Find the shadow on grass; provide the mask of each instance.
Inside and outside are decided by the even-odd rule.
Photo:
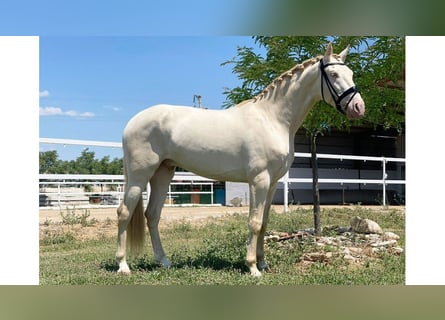
[[[209,269],[217,271],[224,270],[236,270],[244,272],[248,271],[244,263],[244,259],[236,260],[232,260],[210,254],[208,255],[199,255],[195,257],[180,257],[176,255],[172,255],[172,267],[181,269],[186,268],[205,269]],[[128,263],[131,270],[149,272],[162,267],[150,257],[145,255],[143,256],[129,259]],[[102,261],[99,266],[102,269],[108,272],[117,272],[118,268],[118,265],[115,259],[108,259]]]
[[[209,269],[217,271],[222,270],[230,270],[247,271],[244,261],[246,252],[245,240],[247,235],[232,228],[218,236],[214,234],[204,239],[201,246],[197,248],[190,248],[186,246],[175,247],[172,251],[172,255],[168,257],[172,262],[172,268],[184,268]],[[129,266],[131,270],[147,271],[151,271],[160,267],[151,256],[144,255],[139,257],[134,257],[128,260]],[[100,264],[101,268],[111,272],[119,270],[117,264],[113,259],[108,259]]]
[[[194,257],[189,257],[185,259],[183,258],[172,262],[175,267],[182,268],[188,267],[200,269],[201,268],[209,269],[217,271],[222,270],[232,270],[247,271],[247,267],[246,267],[244,262],[244,258],[234,260],[232,259],[210,254],[208,255],[201,255]]]
[[[160,265],[156,263],[146,255],[142,256],[128,259],[129,268],[134,271],[138,270],[139,271],[151,271],[156,269],[160,267]],[[104,260],[100,263],[99,267],[104,270],[110,272],[118,272],[119,267],[115,259],[111,259]]]

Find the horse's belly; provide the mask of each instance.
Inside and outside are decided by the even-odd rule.
[[[245,165],[241,159],[232,156],[228,156],[221,153],[210,153],[192,152],[190,149],[188,152],[180,153],[171,159],[175,165],[189,171],[202,176],[221,181],[228,181],[247,182],[247,175]]]

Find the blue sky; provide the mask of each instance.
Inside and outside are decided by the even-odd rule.
[[[230,65],[221,66],[221,63],[235,57],[238,46],[248,46],[258,48],[251,37],[237,36],[112,36],[86,37],[80,36],[66,37],[49,36],[40,38],[40,82],[39,137],[109,141],[120,141],[122,131],[129,119],[140,110],[156,104],[162,103],[193,106],[193,98],[195,94],[201,95],[203,106],[212,109],[220,109],[225,98],[223,92],[225,87],[232,88],[240,84]],[[60,146],[41,144],[40,151],[57,149],[60,158],[65,160],[77,158],[83,148],[74,146]],[[99,159],[108,153],[112,158],[121,156],[121,150],[90,147]]]
[[[245,24],[250,19],[258,16],[254,14],[264,0],[226,0],[222,1],[190,0],[185,1],[181,0],[156,1],[148,0],[106,0],[78,0],[74,1],[44,0],[35,1],[25,0],[2,0],[0,4],[0,29],[2,35],[37,35],[41,36],[56,35],[68,36],[91,35],[163,35],[192,35],[239,34],[239,27]]]

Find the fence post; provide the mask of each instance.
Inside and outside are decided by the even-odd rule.
[[[121,194],[123,191],[123,189],[119,183],[117,186],[117,192],[119,205],[122,201],[121,196]]]
[[[289,209],[288,208],[288,195],[289,187],[288,183],[289,177],[289,169],[285,174],[283,183],[284,185],[284,211],[287,213]]]
[[[59,181],[58,186],[58,198],[57,196],[58,204],[59,209],[61,206],[61,201],[60,196],[61,198],[61,186]]]
[[[169,184],[168,195],[168,203],[169,205],[173,205],[172,190],[171,191],[172,187],[171,189],[171,183]]]
[[[386,169],[386,160],[383,156],[382,159],[382,169],[383,173],[382,174],[382,183],[383,201],[383,206],[386,206],[386,180],[387,176]]]

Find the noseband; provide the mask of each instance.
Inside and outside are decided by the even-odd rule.
[[[343,62],[339,62],[324,64],[322,58],[320,61],[320,69],[322,74],[321,81],[321,90],[323,101],[327,103],[324,97],[323,82],[324,79],[326,83],[332,98],[334,100],[336,108],[340,113],[345,114],[345,109],[346,107],[351,101],[356,94],[360,92],[356,86],[351,87],[339,95],[335,90],[334,86],[330,81],[325,69],[327,67],[333,65],[345,65]],[[341,105],[341,101],[351,93],[352,93],[351,97],[350,97],[345,105],[344,109]]]

